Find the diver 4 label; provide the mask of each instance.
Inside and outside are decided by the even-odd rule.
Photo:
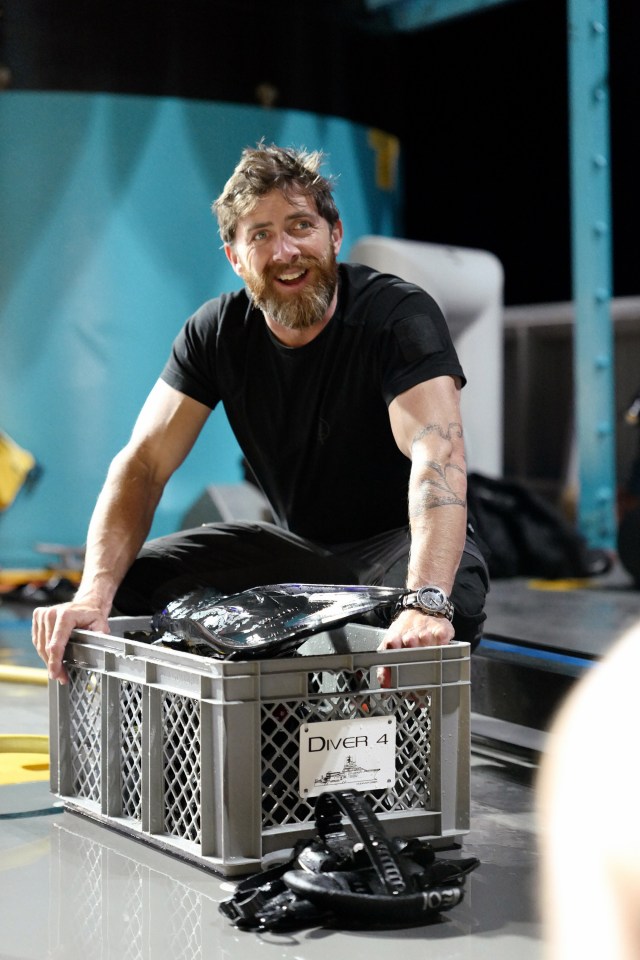
[[[342,721],[314,722],[302,724],[299,730],[299,794],[304,798],[316,796],[323,792],[347,789],[355,789],[365,791],[390,788],[395,781],[395,768],[396,718],[391,716]]]

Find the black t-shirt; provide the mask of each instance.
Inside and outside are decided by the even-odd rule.
[[[260,311],[253,307],[245,290],[225,294],[202,305],[179,332],[161,377],[171,386],[213,409],[221,401],[235,436],[280,525],[321,544],[349,543],[406,525],[410,461],[398,450],[390,426],[387,406],[395,397],[418,383],[444,374],[464,378],[444,317],[432,297],[415,285],[358,264],[340,264],[338,305],[333,317],[319,335],[306,346],[288,349],[272,336]]]

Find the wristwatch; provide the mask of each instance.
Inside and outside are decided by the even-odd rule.
[[[402,600],[402,608],[417,608],[430,615],[444,617],[451,621],[454,613],[454,606],[442,589],[432,585],[425,585],[407,594]]]

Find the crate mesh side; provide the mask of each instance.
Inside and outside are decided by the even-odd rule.
[[[119,696],[120,718],[120,754],[121,778],[122,815],[140,822],[142,818],[142,731],[143,727],[142,704],[142,686],[128,681],[121,681]]]
[[[201,837],[200,798],[200,720],[199,701],[167,692],[162,699],[163,734],[162,763],[164,790],[164,829],[168,834],[199,844]]]
[[[100,803],[101,797],[100,775],[101,767],[101,699],[102,676],[96,672],[69,666],[69,714],[73,795]]]
[[[303,723],[358,719],[370,717],[396,716],[396,783],[387,790],[363,791],[376,812],[410,811],[416,809],[428,810],[431,802],[431,696],[429,690],[413,690],[410,694],[370,688],[368,671],[352,671],[325,671],[310,673],[308,689],[315,692],[306,699],[264,702],[261,707],[262,804],[263,829],[288,824],[301,824],[314,820],[314,808],[299,796],[298,772],[299,766],[299,727]]]

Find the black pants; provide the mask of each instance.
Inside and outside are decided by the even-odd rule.
[[[170,601],[201,587],[212,587],[225,594],[232,594],[256,586],[281,583],[363,584],[397,586],[405,585],[409,551],[409,535],[407,527],[391,531],[367,540],[328,548],[320,546],[267,522],[236,521],[209,524],[148,541],[127,573],[114,600],[117,613],[132,615],[150,615],[163,609]],[[468,537],[451,596],[455,609],[454,622],[456,639],[477,645],[481,637],[486,593],[489,588],[488,571],[482,554],[472,538]]]

